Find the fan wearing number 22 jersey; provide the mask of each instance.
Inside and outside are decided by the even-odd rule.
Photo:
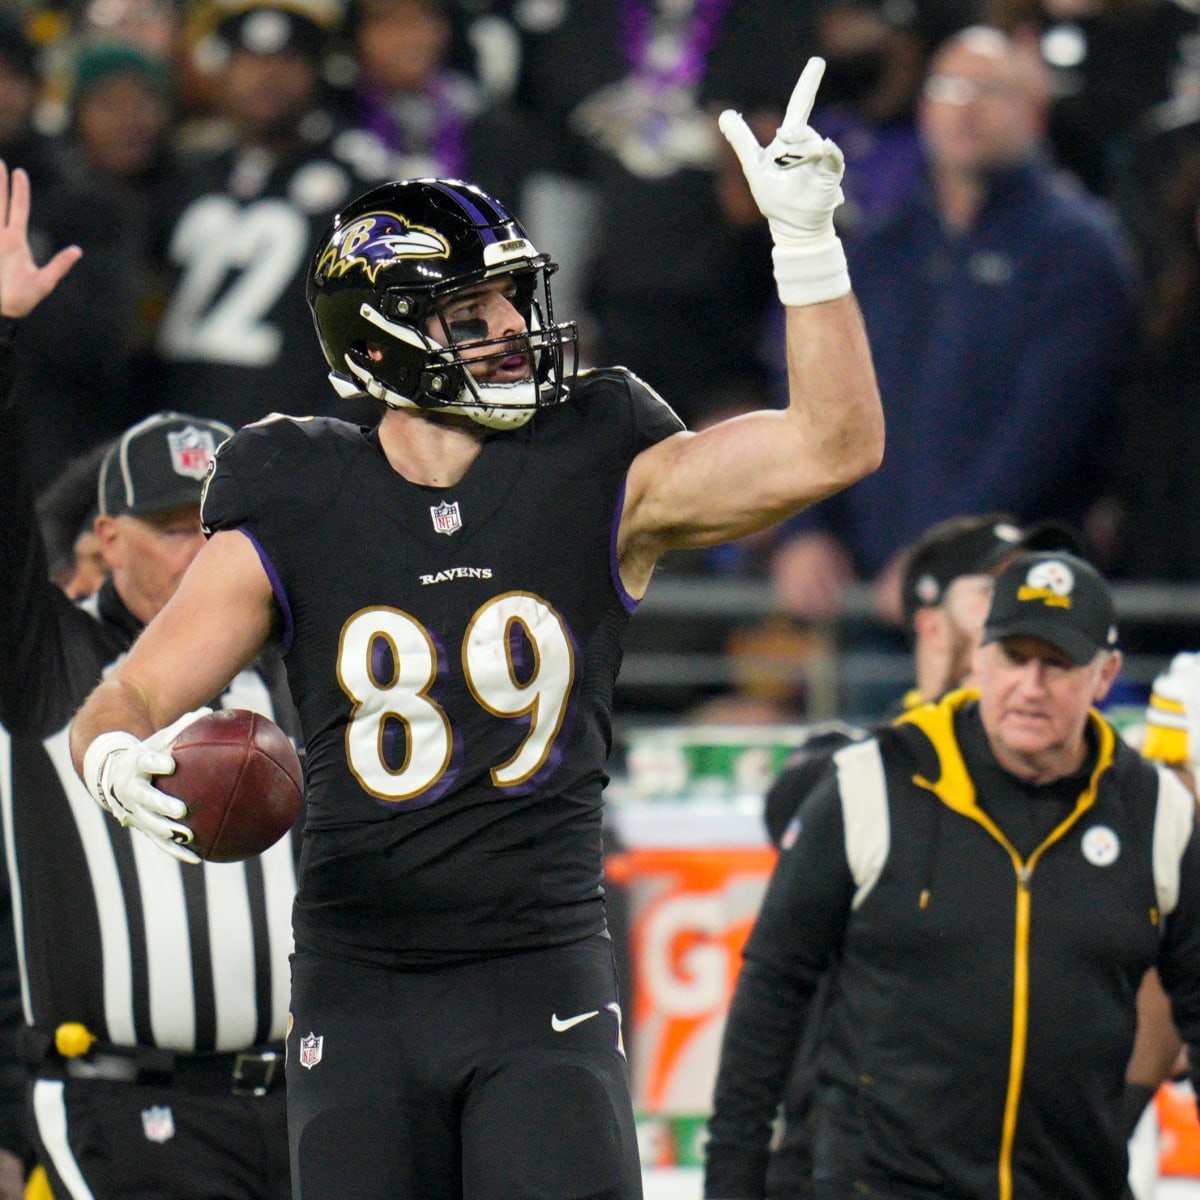
[[[386,967],[426,967],[575,941],[604,930],[600,844],[601,799],[621,636],[634,605],[616,575],[613,549],[626,470],[640,450],[683,427],[658,395],[622,368],[580,374],[566,404],[542,411],[528,424],[489,438],[463,480],[447,490],[414,485],[391,469],[371,430],[332,419],[273,417],[240,431],[220,448],[201,509],[207,531],[239,528],[252,539],[271,579],[282,618],[285,659],[307,746],[306,844],[295,916],[297,947]]]

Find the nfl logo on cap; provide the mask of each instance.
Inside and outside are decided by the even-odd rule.
[[[164,411],[145,418],[125,431],[112,445],[102,464],[98,484],[98,502],[101,513],[110,516],[154,514],[200,502],[203,483],[219,447],[234,432],[231,427],[219,421],[174,411]]]
[[[190,425],[178,432],[168,432],[167,436],[173,467],[177,474],[202,480],[207,472],[216,450],[215,439],[209,430]]]

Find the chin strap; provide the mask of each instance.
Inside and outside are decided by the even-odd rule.
[[[341,399],[355,399],[367,395],[382,402],[390,408],[463,415],[488,428],[499,430],[517,428],[527,423],[536,411],[537,384],[531,380],[491,387],[472,386],[461,388],[455,403],[421,406],[413,400],[390,389],[347,357],[347,365],[358,383],[336,373],[330,373],[329,380]],[[518,388],[523,394],[527,388],[534,403],[514,405],[510,401]],[[487,392],[500,392],[505,389],[512,389],[503,402],[489,403]],[[473,401],[463,402],[463,396],[475,396]]]

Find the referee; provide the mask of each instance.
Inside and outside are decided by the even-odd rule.
[[[199,519],[200,487],[215,448],[232,430],[217,422],[177,413],[151,415],[119,438],[101,467],[96,528],[112,573],[97,595],[77,607],[50,582],[27,467],[25,422],[12,397],[16,324],[49,294],[81,254],[72,246],[38,269],[28,246],[29,181],[0,163],[0,505],[0,788],[25,1019],[24,1056],[30,1067],[29,1106],[34,1146],[57,1200],[171,1195],[172,1200],[285,1200],[289,1195],[282,1046],[286,1031],[291,907],[295,884],[293,837],[254,860],[186,870],[143,837],[104,818],[71,768],[65,731],[73,712],[167,600],[203,542]],[[213,706],[255,708],[296,732],[290,708],[266,663],[242,671]]]

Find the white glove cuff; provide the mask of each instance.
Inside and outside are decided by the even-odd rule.
[[[851,286],[845,254],[840,239],[835,235],[829,240],[822,239],[819,246],[800,247],[792,245],[775,245],[773,252],[774,273],[781,302],[788,306],[802,306],[835,299],[850,292]]]
[[[91,742],[84,754],[83,767],[83,779],[89,791],[100,807],[111,814],[112,808],[104,784],[104,772],[107,761],[114,752],[141,747],[142,741],[135,736],[125,731],[112,731],[100,735]]]

